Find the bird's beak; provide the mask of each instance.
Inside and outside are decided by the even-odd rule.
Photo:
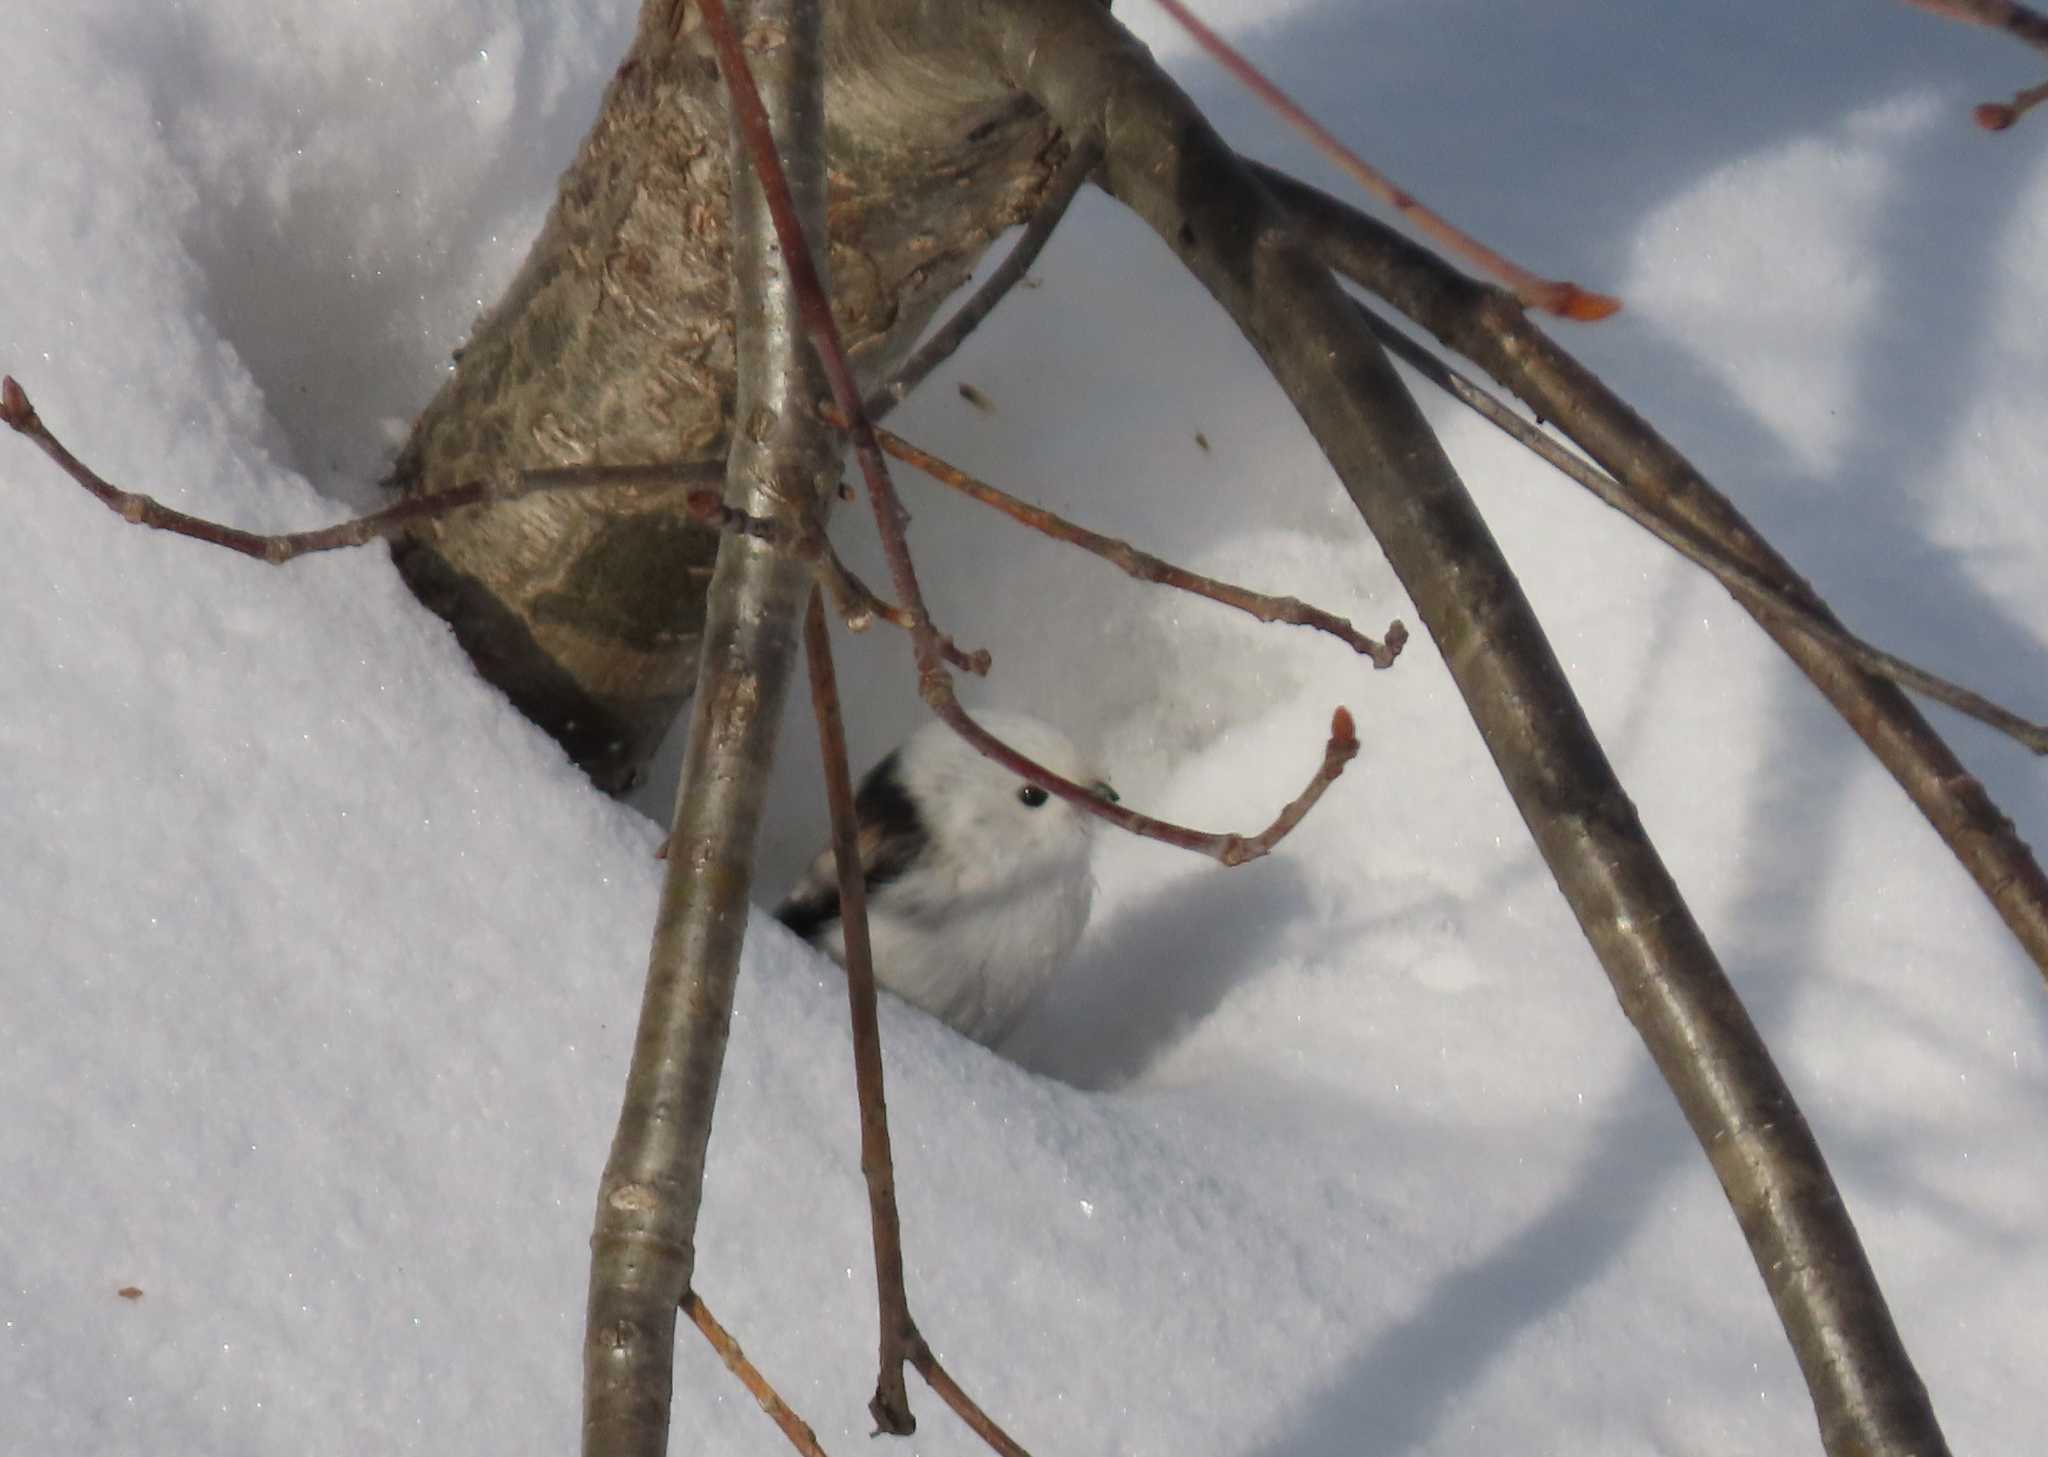
[[[1091,791],[1098,797],[1112,804],[1120,803],[1120,797],[1112,787],[1105,781],[1098,780],[1089,786]]]

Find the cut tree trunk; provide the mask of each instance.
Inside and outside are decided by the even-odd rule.
[[[522,271],[457,356],[455,371],[416,423],[391,480],[407,496],[538,467],[723,459],[735,396],[726,97],[693,6],[648,0],[635,38]],[[481,672],[609,792],[630,789],[693,689],[716,537],[687,521],[678,492],[622,488],[537,496],[424,524],[396,545],[394,556],[409,587],[450,624]],[[826,76],[828,207],[835,309],[864,384],[875,383],[904,353],[996,235],[1033,212],[1065,148],[1042,113],[986,73],[896,40],[919,29],[910,0],[846,0],[828,5]]]

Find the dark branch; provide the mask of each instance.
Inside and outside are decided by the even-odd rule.
[[[868,1408],[880,1431],[904,1436],[916,1431],[902,1373],[916,1333],[908,1307],[886,1104],[864,874],[858,847],[858,821],[830,642],[820,595],[814,591],[805,617],[804,636],[813,705],[818,728],[837,877],[860,1121],[861,1165],[868,1192],[878,1297],[879,1343],[877,1386]]]
[[[2005,734],[2037,754],[2048,754],[2048,726],[2032,722],[1986,697],[1876,647],[1810,609],[1745,564],[1728,556],[1716,543],[1683,523],[1668,520],[1640,505],[1614,478],[1606,474],[1361,305],[1361,311],[1380,342],[1401,360],[1576,483],[1714,577],[1748,607],[1785,618],[1798,631],[1818,639],[1866,671],[1909,687]]]
[[[1692,528],[1827,623],[1836,621],[1820,597],[1692,463],[1581,364],[1529,321],[1512,297],[1470,278],[1358,210],[1272,169],[1252,164],[1260,181],[1284,204],[1317,256],[1418,323],[1447,347],[1472,359],[1610,473],[1643,506],[1663,518]],[[1813,682],[1913,800],[1981,889],[2042,973],[2048,979],[2048,878],[2010,821],[1897,685],[1874,678],[1815,636],[1802,632],[1781,616],[1751,609],[1762,627]]]
[[[1740,1001],[1644,831],[1509,569],[1433,434],[1328,267],[1303,245],[1302,233],[1138,44],[1093,0],[1038,0],[983,12],[1006,69],[1069,133],[1105,136],[1104,185],[1158,233],[1237,322],[1303,417],[1407,587],[1562,892],[1720,1178],[1805,1375],[1828,1450],[1837,1457],[1880,1450],[1940,1457],[1947,1446],[1817,1144]]]

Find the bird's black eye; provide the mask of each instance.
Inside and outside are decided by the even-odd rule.
[[[1046,790],[1034,784],[1027,784],[1018,791],[1018,799],[1026,806],[1034,809],[1047,803],[1049,796]]]

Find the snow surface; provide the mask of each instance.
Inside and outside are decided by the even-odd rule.
[[[1731,1216],[1542,870],[1426,639],[1378,676],[1329,643],[1144,590],[912,485],[927,573],[949,626],[999,660],[991,694],[1096,737],[1132,803],[1228,828],[1260,824],[1306,774],[1334,703],[1358,713],[1364,755],[1283,854],[1230,873],[1150,845],[1104,840],[1099,915],[1077,963],[1001,1060],[894,1004],[884,1014],[914,1304],[954,1370],[1039,1454],[1472,1456],[1817,1451],[1809,1407]],[[275,570],[120,524],[19,443],[0,443],[0,824],[0,1450],[129,1453],[565,1452],[575,1443],[586,1238],[632,1025],[657,879],[654,820],[599,797],[475,676],[376,549]],[[1697,458],[1868,635],[2043,712],[2048,119],[1987,138],[1967,109],[2037,78],[2021,48],[1880,0],[1656,6],[1607,0],[1221,4],[1208,7],[1281,82],[1401,180],[1514,255],[1626,297],[1627,312],[1568,341]],[[629,3],[198,0],[162,7],[84,0],[12,17],[0,56],[0,362],[91,463],[178,506],[266,530],[309,526],[352,510],[475,314],[513,270],[631,26]],[[2033,1450],[2047,1322],[2047,1003],[2040,980],[1899,793],[1721,593],[1449,407],[1430,402],[1642,810],[1816,1124],[1958,1453]],[[1318,600],[1375,628],[1413,612],[1249,350],[1140,229],[1094,198],[903,428],[1012,487],[1198,566]],[[699,1287],[836,1454],[868,1451],[872,1286],[836,975],[764,920],[750,945],[702,1228]],[[687,1331],[680,1343],[676,1450],[781,1452],[781,1439]],[[870,760],[916,721],[900,644],[877,631],[846,652],[857,752]],[[1131,16],[1243,146],[1329,177],[1135,0]],[[807,737],[793,737],[764,854],[767,900],[822,838]],[[2025,834],[2048,832],[2041,772],[2019,749],[1938,714]],[[915,1453],[976,1449],[923,1393]]]

